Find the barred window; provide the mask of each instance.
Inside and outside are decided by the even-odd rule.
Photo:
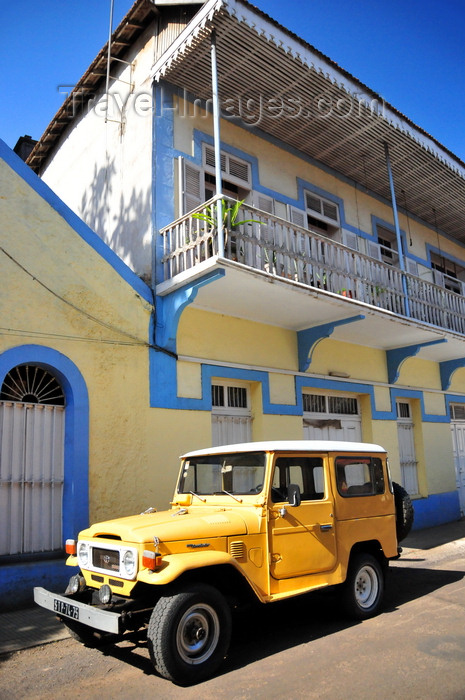
[[[248,391],[246,387],[232,385],[216,384],[212,384],[212,406],[218,408],[241,409],[247,409],[249,404],[248,401]]]
[[[357,399],[349,397],[329,396],[329,413],[339,414],[346,415],[358,415],[358,408]]]
[[[451,404],[450,407],[450,418],[453,420],[465,420],[465,404]]]
[[[303,393],[303,408],[304,412],[313,413],[324,413],[334,415],[358,415],[359,411],[357,398],[337,395],[331,396]]]
[[[404,402],[398,402],[397,405],[397,417],[400,418],[410,418],[410,406],[408,403]]]
[[[304,393],[303,396],[303,408],[305,412],[318,413],[326,413],[326,396],[322,395],[318,395],[308,394]]]

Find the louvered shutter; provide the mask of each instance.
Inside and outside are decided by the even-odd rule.
[[[199,167],[181,158],[180,161],[181,165],[180,169],[181,173],[181,199],[183,209],[182,213],[185,214],[199,206],[202,202],[204,198],[203,194],[202,171]]]
[[[343,244],[352,249],[357,250],[359,249],[358,240],[359,240],[357,234],[344,230],[342,233],[342,240]]]
[[[289,208],[289,215],[291,222],[302,228],[307,228],[306,221],[306,213],[301,210],[291,206]]]

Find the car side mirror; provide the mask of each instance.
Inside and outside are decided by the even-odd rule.
[[[301,498],[300,487],[296,484],[289,484],[287,490],[288,498],[288,502],[291,507],[296,507],[300,506],[301,502]]]

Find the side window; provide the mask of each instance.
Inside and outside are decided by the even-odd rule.
[[[385,489],[383,468],[382,463],[380,458],[368,457],[338,457],[336,460],[336,479],[338,491],[342,496],[347,497],[366,495],[376,495],[384,493]]]
[[[271,497],[273,502],[279,502],[287,500],[287,489],[289,484],[296,484],[300,487],[302,501],[309,500],[319,500],[323,499],[325,490],[324,479],[323,462],[321,457],[278,457],[276,460],[273,477]]]

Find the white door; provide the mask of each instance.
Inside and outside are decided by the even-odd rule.
[[[451,421],[451,427],[453,447],[454,463],[456,475],[456,483],[459,496],[460,506],[462,515],[465,515],[465,421]]]
[[[361,420],[357,398],[352,396],[316,394],[304,393],[303,397],[304,413],[303,417],[304,439],[309,440],[339,440],[351,442],[361,442]]]
[[[414,426],[411,414],[411,409],[410,404],[406,401],[397,401],[397,422],[398,436],[399,454],[402,482],[403,486],[409,494],[414,495],[419,493],[418,480],[417,465],[414,441]]]
[[[60,549],[62,545],[62,505],[64,470],[64,420],[65,410],[63,406],[56,406],[0,401],[0,512],[2,516],[2,526],[0,530],[0,555],[46,552]]]
[[[212,445],[215,446],[248,442],[252,441],[252,419],[250,405],[250,395],[248,386],[244,384],[234,384],[217,380],[212,385]]]

